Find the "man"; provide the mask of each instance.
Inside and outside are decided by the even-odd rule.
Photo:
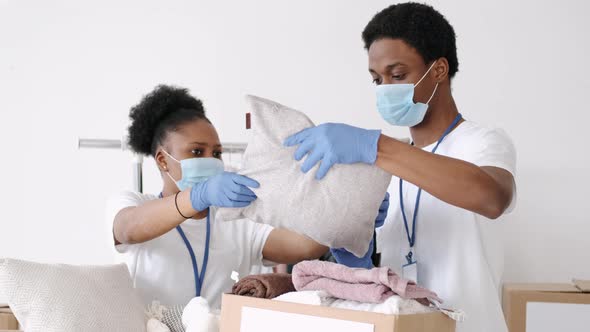
[[[515,199],[515,175],[516,153],[510,138],[501,130],[483,127],[462,117],[454,101],[451,90],[451,81],[458,70],[454,29],[442,15],[430,6],[416,3],[404,3],[390,6],[373,17],[362,33],[369,60],[369,71],[376,85],[377,109],[389,124],[410,127],[412,144],[406,144],[381,134],[379,130],[367,130],[343,124],[330,123],[307,129],[288,138],[284,143],[288,146],[299,145],[294,157],[299,160],[308,155],[301,169],[306,172],[319,162],[316,178],[330,177],[329,170],[333,164],[367,163],[375,165],[392,174],[389,219],[379,231],[378,242],[382,249],[382,264],[434,291],[445,301],[445,306],[463,309],[467,314],[466,321],[458,325],[458,331],[507,331],[499,301],[499,285],[502,267],[498,259],[501,254],[501,239],[494,239],[487,224],[507,212]],[[355,266],[364,266],[340,250],[335,255],[339,262]],[[359,260],[370,259],[368,255]]]

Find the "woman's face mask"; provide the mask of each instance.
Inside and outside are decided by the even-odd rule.
[[[222,173],[224,170],[224,163],[220,159],[208,157],[183,159],[179,161],[166,151],[161,150],[172,159],[180,164],[182,175],[180,180],[175,180],[168,171],[166,173],[176,184],[179,190],[182,191],[191,187],[198,183],[205,181],[210,177]]]
[[[429,103],[435,95],[438,85],[437,83],[431,96],[426,103],[414,103],[413,99],[414,95],[415,87],[418,86],[434,66],[436,60],[416,84],[383,84],[376,87],[376,92],[377,108],[383,119],[392,125],[413,127],[422,122],[427,111]]]

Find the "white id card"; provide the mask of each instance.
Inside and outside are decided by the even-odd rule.
[[[402,266],[402,277],[409,280],[413,281],[418,284],[417,267],[417,261],[413,261],[412,263],[406,264]]]

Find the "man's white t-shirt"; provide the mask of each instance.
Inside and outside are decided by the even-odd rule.
[[[503,248],[498,223],[472,212],[447,204],[422,190],[416,225],[415,244],[413,254],[418,263],[418,283],[436,292],[444,302],[443,307],[462,309],[466,312],[466,321],[457,324],[457,332],[507,332],[500,300],[500,284],[503,271]],[[438,147],[436,154],[463,160],[479,166],[492,166],[504,169],[515,176],[516,162],[516,151],[510,138],[501,129],[490,129],[469,121],[465,121],[449,134]],[[388,266],[400,274],[409,250],[409,245],[400,208],[399,178],[393,176],[389,191],[391,196],[389,212],[384,226],[377,230],[377,249],[381,254],[381,266]],[[411,234],[417,190],[416,186],[404,180],[403,187],[404,208]],[[436,143],[422,149],[431,152]],[[509,211],[514,207],[514,198]]]
[[[123,244],[115,246],[113,236],[109,239],[110,245],[116,248],[118,260],[124,262],[128,267],[135,286],[138,290],[143,301],[147,306],[156,299],[165,306],[186,305],[196,294],[193,269],[189,253],[179,233],[175,228],[163,235],[143,243],[127,245]],[[268,225],[255,223],[246,219],[216,222],[215,217],[215,209],[211,209],[210,214],[211,227],[209,257],[201,295],[207,299],[212,308],[219,308],[221,304],[221,294],[230,291],[234,281],[230,279],[232,271],[237,271],[241,277],[248,275],[252,266],[263,264],[262,249],[273,228]],[[138,206],[145,202],[156,199],[155,195],[132,192],[123,192],[109,199],[107,206],[107,224],[111,235],[116,213],[127,207]],[[206,219],[197,220],[189,219],[180,225],[193,249],[200,273],[202,268],[206,233]]]

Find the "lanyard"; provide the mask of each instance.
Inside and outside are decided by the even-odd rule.
[[[403,181],[400,177],[399,186],[400,206],[405,228],[406,234],[409,242],[410,250],[406,258],[409,264],[413,263],[412,257],[413,255],[412,250],[414,246],[416,237],[416,224],[420,201],[422,189],[419,187],[416,198],[414,213],[412,220],[412,234],[410,235],[408,223],[404,207],[403,198]],[[462,115],[459,113],[449,127],[444,132],[431,152],[431,153],[435,153],[437,149],[446,136],[448,135],[459,122],[462,118]]]
[[[193,268],[195,284],[196,292],[196,297],[201,296],[201,292],[207,266],[208,262],[209,251],[210,229],[210,213],[208,213],[207,217],[206,226],[207,224],[205,249],[202,269],[200,275],[194,252],[191,245],[183,231],[180,225],[176,227],[176,229],[182,238],[190,255]]]
[[[180,225],[176,226],[176,229],[180,235],[188,251],[190,256],[193,269],[195,285],[196,293],[196,297],[201,296],[201,293],[209,257],[210,230],[210,211],[208,211],[206,222],[206,236],[205,249],[204,253],[202,270],[199,275],[198,263],[197,264],[195,255],[191,245]],[[162,198],[162,194],[160,194],[160,198]]]

